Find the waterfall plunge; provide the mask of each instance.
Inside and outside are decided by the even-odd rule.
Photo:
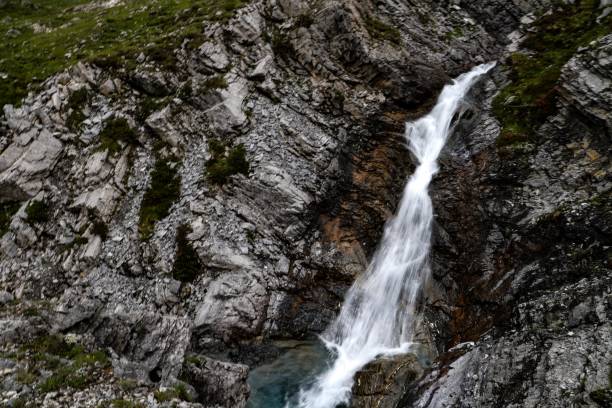
[[[313,385],[300,391],[298,408],[333,408],[342,403],[349,403],[354,375],[367,364],[378,357],[405,353],[409,350],[414,332],[415,310],[422,287],[429,274],[428,258],[429,254],[433,214],[432,203],[428,193],[428,186],[438,169],[436,161],[451,131],[451,121],[459,106],[462,99],[478,77],[490,70],[494,63],[480,65],[455,79],[453,83],[444,87],[433,110],[427,116],[406,125],[406,135],[410,150],[419,162],[418,166],[406,185],[397,213],[386,225],[383,238],[367,270],[354,284],[348,292],[340,314],[322,336],[325,345],[335,353],[335,359],[330,368],[317,377]]]

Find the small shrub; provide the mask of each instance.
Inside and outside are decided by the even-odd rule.
[[[8,202],[0,204],[0,237],[2,237],[9,229],[12,217],[18,210],[20,207],[20,203],[16,202]]]
[[[83,121],[87,118],[83,112],[84,107],[89,103],[90,97],[90,91],[84,87],[73,92],[69,98],[66,105],[67,109],[71,111],[66,120],[66,125],[72,132],[78,132],[81,128]]]
[[[373,17],[366,17],[364,21],[367,29],[369,33],[373,38],[394,43],[395,44],[401,44],[401,35],[398,29],[383,22]]]
[[[280,30],[277,29],[273,31],[270,41],[273,52],[279,57],[287,59],[296,52],[295,51],[290,41]]]
[[[205,80],[202,86],[204,92],[217,89],[225,89],[228,87],[228,83],[223,75],[217,75],[212,77]]]
[[[309,13],[304,13],[296,17],[295,24],[297,27],[301,27],[308,28],[314,23],[314,19],[312,15]]]
[[[156,98],[148,96],[145,96],[140,102],[137,109],[135,117],[140,123],[144,123],[147,118],[153,113],[157,111],[162,109],[167,102],[166,98]]]
[[[50,207],[46,202],[42,201],[33,201],[26,207],[25,211],[27,216],[27,220],[29,224],[38,223],[46,223],[49,219],[49,215]]]
[[[140,210],[139,231],[142,239],[148,239],[153,232],[155,223],[167,216],[172,205],[180,196],[180,178],[177,173],[176,168],[172,166],[174,160],[170,159],[158,160],[151,174],[151,182],[149,187],[144,194]]]
[[[102,241],[105,241],[108,235],[108,228],[107,224],[103,221],[99,219],[96,218],[93,222],[92,229],[92,233],[100,237]]]
[[[242,143],[232,148],[227,153],[227,147],[216,139],[212,139],[209,143],[209,149],[212,157],[206,162],[206,172],[208,180],[214,184],[221,185],[225,184],[231,175],[240,174],[248,175],[250,168],[249,164],[246,158],[246,149]]]
[[[113,117],[108,119],[100,133],[100,150],[108,150],[112,155],[122,150],[122,144],[127,145],[136,145],[138,142],[136,133],[129,125],[129,124],[125,118],[119,118]]]
[[[173,278],[182,282],[191,282],[202,272],[202,266],[199,257],[197,253],[187,238],[187,235],[191,232],[191,228],[188,225],[184,224],[178,227],[176,240],[177,246],[172,273]]]

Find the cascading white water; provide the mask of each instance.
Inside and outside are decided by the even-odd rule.
[[[349,403],[354,375],[367,364],[378,357],[404,353],[409,350],[413,337],[417,299],[429,274],[429,255],[433,209],[428,189],[431,179],[438,169],[436,161],[451,131],[451,122],[460,105],[461,100],[478,77],[492,68],[494,63],[481,65],[460,76],[451,84],[444,87],[433,110],[426,116],[405,126],[410,150],[419,162],[418,166],[406,185],[397,214],[386,225],[382,241],[365,273],[357,280],[348,292],[340,314],[323,335],[322,339],[335,354],[335,359],[330,368],[319,375],[311,386],[300,391],[298,404],[299,408],[333,408],[342,403]]]

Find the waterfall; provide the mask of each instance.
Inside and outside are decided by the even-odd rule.
[[[297,406],[301,408],[333,408],[342,403],[349,403],[354,375],[367,364],[379,357],[405,353],[409,350],[413,339],[416,309],[421,289],[429,274],[429,258],[433,213],[432,203],[428,193],[428,187],[438,168],[436,161],[452,129],[451,124],[454,114],[458,111],[462,99],[478,77],[491,69],[494,63],[477,66],[469,72],[461,75],[443,89],[434,108],[427,116],[406,125],[406,136],[410,150],[418,161],[418,166],[408,181],[396,215],[387,223],[382,240],[368,268],[349,290],[339,315],[322,336],[322,340],[335,355],[330,367],[316,378],[314,383],[300,391]]]

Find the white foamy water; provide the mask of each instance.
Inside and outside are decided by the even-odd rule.
[[[301,408],[335,408],[339,403],[349,403],[354,376],[364,366],[378,357],[406,353],[410,348],[414,333],[415,313],[422,287],[429,275],[429,256],[433,214],[432,203],[428,193],[428,187],[438,168],[436,161],[451,131],[451,122],[460,105],[462,99],[478,77],[490,70],[494,63],[480,65],[455,79],[453,83],[444,87],[433,110],[427,116],[406,125],[406,136],[410,150],[418,161],[418,166],[408,181],[396,215],[387,223],[382,240],[367,270],[349,290],[339,315],[322,336],[326,346],[334,351],[335,359],[329,368],[316,378],[314,384],[300,391],[297,406]]]

